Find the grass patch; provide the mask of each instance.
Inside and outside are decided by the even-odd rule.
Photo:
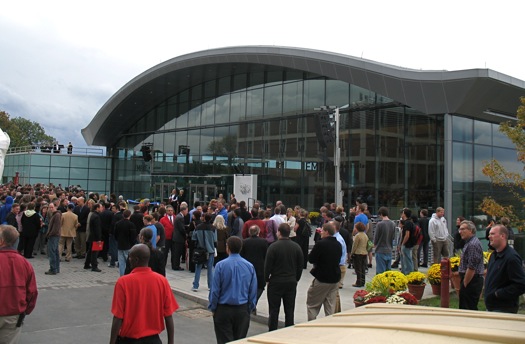
[[[423,299],[418,304],[422,306],[435,307],[441,307],[441,296],[435,296],[434,297]],[[459,299],[456,292],[451,292],[450,297],[449,308],[454,309],[459,309]],[[525,314],[525,302],[523,296],[520,299],[520,306],[518,314]],[[486,307],[482,297],[478,303],[478,311],[486,311]]]

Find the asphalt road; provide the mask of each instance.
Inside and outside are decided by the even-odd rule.
[[[67,288],[46,288],[40,289],[36,309],[26,318],[22,331],[20,344],[51,344],[108,343],[109,339],[112,317],[110,310],[113,290],[113,285],[101,284],[96,286]],[[177,298],[180,308],[174,315],[175,331],[175,342],[179,344],[216,343],[211,314],[204,306],[179,296]],[[268,326],[251,321],[249,335],[253,335],[266,332]],[[167,342],[165,333],[161,333],[163,343]]]

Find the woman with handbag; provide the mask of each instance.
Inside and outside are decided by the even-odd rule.
[[[192,239],[195,243],[194,253],[193,254],[192,259],[195,264],[195,275],[193,283],[192,291],[197,292],[199,287],[200,276],[203,264],[206,264],[207,268],[207,281],[208,289],[210,291],[213,277],[213,265],[215,250],[217,243],[217,234],[212,224],[212,215],[207,212],[204,216],[204,221],[198,225],[192,235]]]

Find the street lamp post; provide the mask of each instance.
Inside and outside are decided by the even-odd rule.
[[[330,125],[333,124],[334,128],[335,140],[332,135],[332,139],[334,140],[334,162],[333,160],[334,168],[334,202],[338,205],[342,205],[343,192],[342,191],[342,184],[340,178],[340,154],[341,156],[340,147],[339,137],[340,117],[340,111],[339,107],[335,106],[321,106],[320,108],[316,108],[313,110],[319,110],[328,111],[333,110],[333,119],[330,120]]]

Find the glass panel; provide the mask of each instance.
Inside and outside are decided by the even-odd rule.
[[[523,164],[517,160],[517,154],[515,150],[502,148],[494,147],[493,151],[494,157],[508,172],[516,173],[521,175],[523,172]]]
[[[48,167],[32,166],[30,172],[30,176],[33,178],[49,178],[50,168]]]
[[[490,179],[482,173],[483,167],[491,160],[492,156],[492,149],[491,147],[475,145],[474,148],[474,190],[479,191],[483,190],[490,191],[491,187],[491,183]]]
[[[247,92],[247,117],[258,118],[262,118],[263,102],[263,88],[255,89]]]
[[[503,133],[499,130],[500,126],[501,125],[495,124],[493,124],[492,127],[493,141],[493,145],[496,146],[508,148],[515,148],[515,146],[511,140]]]
[[[283,114],[290,113],[302,112],[302,108],[303,98],[302,100],[303,92],[303,85],[302,81],[296,81],[298,82],[286,83],[283,86]]]
[[[100,158],[90,157],[89,159],[89,166],[91,169],[96,168],[100,168],[105,169],[106,167],[106,159],[104,158]]]
[[[70,165],[70,157],[66,156],[51,156],[51,164],[52,166],[56,166],[69,167]]]
[[[326,101],[327,105],[332,106],[332,105],[340,107],[349,104],[349,84],[345,82],[337,80],[326,80]]]
[[[231,95],[231,103],[230,107],[231,107],[230,121],[232,122],[236,122],[245,118],[246,106],[246,92],[236,92]]]
[[[105,180],[106,178],[106,170],[96,169],[90,169],[89,172],[89,178],[90,180],[93,179]]]
[[[453,129],[453,140],[456,141],[468,142],[472,142],[473,136],[473,120],[466,118],[454,116],[452,125]]]
[[[453,190],[471,190],[471,186],[468,184],[472,181],[473,173],[473,149],[471,144],[466,144],[454,142],[453,145]]]
[[[229,122],[230,102],[230,95],[228,94],[229,95],[224,95],[219,97],[216,99],[215,118],[215,122],[216,124],[221,123],[225,123]]]
[[[282,85],[278,85],[274,86],[265,88],[264,99],[264,112],[265,116],[281,115],[282,111]]]
[[[53,178],[58,178],[65,179],[69,178],[69,167],[51,167],[50,172],[50,176]]]
[[[50,155],[40,154],[38,155],[31,155],[31,165],[34,166],[50,166]]]
[[[71,157],[71,162],[70,166],[73,168],[87,168],[89,159],[88,157]]]
[[[481,144],[491,145],[492,143],[492,124],[485,122],[478,121],[474,121],[474,143]]]
[[[304,111],[307,112],[314,111],[314,107],[315,108],[326,105],[330,105],[325,103],[325,80],[308,80],[304,82],[304,98],[303,98],[305,102],[304,107]]]
[[[106,183],[105,181],[89,180],[88,183],[88,190],[91,192],[97,192],[101,193],[102,192],[106,192]],[[143,194],[148,194],[147,192]]]

